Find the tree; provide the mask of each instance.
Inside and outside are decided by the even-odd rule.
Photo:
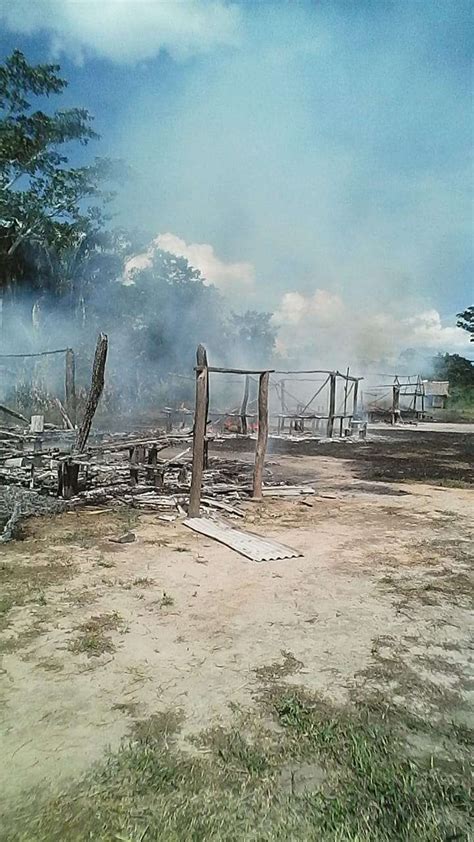
[[[457,326],[462,328],[471,334],[470,339],[471,342],[474,342],[474,306],[469,306],[466,310],[462,312],[457,314],[458,321],[456,322]]]
[[[242,355],[244,364],[261,365],[265,366],[269,364],[275,348],[276,331],[271,322],[272,314],[258,311],[248,311],[241,315],[232,312],[230,320],[230,329],[235,338],[235,345],[237,352]]]
[[[457,354],[447,354],[438,354],[433,361],[433,366],[434,378],[438,380],[448,380],[452,388],[474,387],[474,367],[473,363]]]
[[[69,167],[65,147],[70,141],[85,145],[99,136],[92,129],[92,116],[84,109],[77,108],[56,111],[49,115],[41,110],[33,110],[29,99],[61,94],[68,83],[59,76],[59,66],[52,64],[30,65],[22,53],[16,49],[0,68],[0,286],[9,288],[21,283],[26,273],[24,263],[36,260],[36,249],[60,252],[65,242],[70,246],[72,239],[98,231],[103,219],[103,204],[110,196],[100,186],[112,173],[114,165],[110,161],[98,159],[88,166]]]

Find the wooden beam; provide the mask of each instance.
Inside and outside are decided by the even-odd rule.
[[[0,411],[18,420],[19,420],[28,425],[30,423],[26,417],[20,413],[17,412],[2,404],[0,404]]]
[[[259,381],[258,402],[258,432],[255,459],[253,486],[253,499],[262,499],[263,475],[264,466],[268,435],[268,402],[269,372],[265,372],[260,375]]]
[[[92,373],[91,386],[87,400],[83,418],[77,436],[75,449],[80,453],[84,451],[90,431],[92,423],[104,386],[104,377],[108,346],[108,339],[106,335],[101,333],[98,338],[95,354]]]
[[[249,375],[245,375],[245,379],[244,390],[240,411],[241,429],[241,433],[246,436],[248,432],[247,417],[247,408],[249,393],[250,380]]]
[[[188,513],[190,518],[199,517],[203,474],[208,396],[208,379],[207,356],[205,347],[199,344],[197,351],[195,409],[193,438],[193,448],[192,475]]]
[[[67,415],[75,428],[77,419],[76,416],[77,408],[75,382],[75,358],[74,351],[68,347],[65,357],[65,407]]]
[[[328,413],[327,436],[332,437],[333,436],[334,422],[335,416],[336,394],[336,383],[337,375],[335,372],[331,372],[330,377],[330,384],[329,407]]]
[[[206,366],[209,373],[227,373],[245,375],[259,375],[266,372],[272,373],[274,369],[269,369],[261,370],[263,369],[256,370],[238,369],[219,367]],[[201,367],[196,365],[196,370],[199,371]]]

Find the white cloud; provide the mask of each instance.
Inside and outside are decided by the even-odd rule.
[[[158,248],[187,259],[193,267],[199,269],[205,281],[227,291],[244,287],[248,289],[253,285],[255,273],[252,264],[246,262],[226,263],[216,255],[211,245],[202,243],[192,243],[188,244],[182,239],[171,233],[158,234],[145,253],[134,256],[128,260],[125,267],[126,277],[130,278],[133,271],[145,268],[151,265],[154,250]]]
[[[279,328],[278,349],[281,353],[298,357],[301,362],[325,361],[328,365],[335,366],[351,363],[361,367],[377,363],[383,360],[397,360],[401,352],[409,348],[423,353],[434,354],[438,352],[466,353],[469,347],[467,333],[453,325],[444,326],[439,312],[434,309],[423,310],[401,318],[396,314],[401,302],[395,302],[391,310],[371,311],[363,304],[359,310],[345,303],[340,296],[319,288],[313,295],[304,295],[299,292],[288,292],[283,295],[273,317],[274,324]]]
[[[232,44],[236,42],[239,26],[239,9],[223,0],[104,0],[0,0],[0,22],[11,31],[26,34],[42,31],[51,35],[51,46],[56,53],[67,52],[80,61],[83,51],[88,51],[118,63],[131,63],[156,56],[163,49],[174,57],[181,58],[207,51],[219,44]]]

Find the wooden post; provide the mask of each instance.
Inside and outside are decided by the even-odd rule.
[[[397,379],[397,383],[393,385],[392,390],[392,406],[391,421],[392,425],[397,424],[400,416],[400,387]]]
[[[75,384],[75,358],[74,351],[69,348],[66,350],[65,363],[65,407],[67,415],[74,427],[76,426],[76,418],[77,406]]]
[[[259,381],[258,402],[258,431],[255,460],[253,484],[253,498],[258,500],[262,498],[263,474],[268,435],[268,402],[269,372],[265,372],[260,375]]]
[[[204,346],[198,345],[197,353],[196,388],[193,439],[193,452],[191,485],[188,511],[189,517],[199,517],[204,459],[207,414],[208,388],[207,354]]]
[[[286,402],[286,395],[285,393],[286,381],[282,379],[280,386],[281,411],[282,416],[281,421],[281,426],[280,430],[283,432],[285,424]]]
[[[108,340],[106,335],[101,333],[98,338],[95,354],[92,373],[91,385],[82,422],[77,434],[76,445],[76,450],[80,453],[84,451],[90,431],[94,415],[104,387],[104,377],[108,346]]]
[[[353,415],[354,419],[357,414],[358,408],[358,392],[359,382],[357,379],[354,384],[353,406]]]
[[[69,499],[78,493],[78,485],[79,465],[72,462],[73,461],[69,458],[60,463],[58,479],[58,489],[64,499]]]
[[[158,485],[157,455],[157,447],[153,444],[148,451],[147,461],[150,466],[147,470],[147,477],[148,481],[152,482],[156,488]]]
[[[343,429],[346,417],[347,407],[349,375],[350,371],[349,365],[347,368],[345,383],[344,392],[343,416],[341,419],[340,428],[340,438],[343,434]]]
[[[330,386],[329,407],[328,414],[327,433],[327,437],[333,437],[334,419],[336,400],[336,381],[337,375],[334,371],[330,375]]]
[[[250,378],[249,375],[245,375],[245,381],[243,397],[240,411],[241,431],[242,435],[247,435],[248,431],[247,418],[247,408],[249,393]]]

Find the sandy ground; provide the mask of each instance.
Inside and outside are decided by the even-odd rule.
[[[107,539],[126,530],[123,517],[109,511],[83,511],[30,522],[26,539],[0,549],[0,564],[69,565],[70,576],[55,578],[9,614],[10,623],[1,636],[4,651],[0,674],[0,792],[8,802],[36,785],[55,785],[85,769],[127,734],[133,721],[163,710],[181,709],[186,717],[183,736],[229,717],[230,703],[251,705],[258,691],[257,670],[276,663],[291,665],[287,679],[341,701],[378,689],[429,717],[438,715],[449,705],[449,715],[463,723],[469,715],[472,643],[469,638],[469,600],[464,589],[472,547],[472,490],[413,483],[382,483],[358,479],[352,461],[323,455],[312,457],[280,456],[273,458],[275,475],[310,480],[320,496],[307,497],[308,506],[297,500],[268,500],[262,505],[246,504],[244,525],[255,532],[275,538],[303,552],[301,558],[257,564],[186,528],[182,523],[165,524],[152,515],[142,515],[132,528],[137,541],[118,546]],[[116,612],[116,628],[105,633],[111,649],[96,657],[74,650],[84,621]]]

